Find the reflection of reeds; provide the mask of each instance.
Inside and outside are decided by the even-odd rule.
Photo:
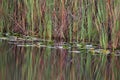
[[[118,0],[98,0],[100,1],[92,0],[86,0],[88,1],[80,0],[69,0],[71,1],[65,0],[39,0],[31,0],[27,1],[15,0],[11,1],[5,0],[1,0],[0,15],[0,32],[3,33],[16,33],[20,34],[33,36],[37,36],[44,39],[54,39],[58,41],[66,41],[70,42],[75,41],[86,41],[90,42],[94,41],[95,42],[99,42],[102,47],[107,48],[107,47],[112,48],[110,47],[116,48],[118,43],[119,43],[119,38],[118,34],[120,31],[120,10],[119,12],[120,6],[120,1]]]
[[[115,80],[119,80],[120,78],[119,73],[120,75],[120,60],[118,55],[118,57],[113,55],[107,55],[101,54],[93,55],[86,50],[80,50],[80,52],[79,54],[73,53],[75,52],[70,53],[65,49],[54,49],[42,47],[38,48],[34,47],[18,47],[14,45],[9,45],[5,43],[0,44],[0,51],[2,51],[2,53],[0,53],[0,80],[89,80],[105,80],[103,79],[108,80],[110,79]],[[76,50],[76,48],[72,48],[71,50]]]

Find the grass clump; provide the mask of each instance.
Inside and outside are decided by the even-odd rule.
[[[69,0],[71,1],[65,0],[58,1],[56,0],[32,0],[26,1],[16,0],[9,2],[11,1],[5,0],[1,0],[0,11],[0,32],[3,33],[18,33],[24,35],[35,36],[44,39],[54,40],[58,41],[75,42],[81,42],[79,41],[86,42],[95,42],[100,45],[104,48],[117,48],[119,45],[120,34],[119,21],[120,13],[119,9],[120,5],[119,6],[120,1],[118,0],[113,1],[111,0],[98,0],[100,1],[92,0],[86,0],[88,1],[80,0]]]

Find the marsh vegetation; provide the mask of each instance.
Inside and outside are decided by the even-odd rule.
[[[103,48],[116,48],[119,46],[120,30],[120,10],[119,12],[120,4],[119,6],[120,2],[119,0],[97,0],[99,1],[93,0],[86,0],[88,1],[80,0],[31,0],[27,0],[29,1],[21,0],[15,0],[11,1],[5,0],[1,0],[0,11],[0,30],[1,36],[6,35],[4,34],[15,35],[22,35],[20,36],[26,35],[38,37],[42,39],[48,40],[54,40],[58,42],[64,41],[67,42],[93,42],[100,45]]]
[[[0,58],[0,79],[5,80],[50,80],[89,80],[87,79],[94,80],[92,79],[99,80],[120,80],[119,73],[119,69],[120,65],[119,61],[120,49],[120,0],[10,0],[0,0]]]

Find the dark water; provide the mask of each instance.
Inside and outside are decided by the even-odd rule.
[[[4,41],[0,41],[0,80],[120,80],[120,75],[119,77],[120,71],[120,58],[119,56],[109,55],[93,55],[88,52],[89,51],[85,49],[81,50],[78,50],[77,47],[68,48],[66,49],[60,47],[54,48],[56,47],[50,47],[42,46],[44,45],[38,47],[36,46],[22,46],[15,44],[11,44],[8,42]]]

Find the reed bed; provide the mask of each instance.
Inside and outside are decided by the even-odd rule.
[[[86,43],[86,42],[98,44],[103,48],[111,48],[115,49],[120,47],[120,11],[120,0],[11,0],[13,1],[7,0],[0,0],[0,36],[7,36],[5,35],[11,36],[13,35],[18,37],[21,36],[28,36],[41,38],[45,40],[54,40],[57,42],[71,42]],[[38,48],[39,47],[19,47],[15,45],[8,45],[5,41],[5,43],[0,44],[0,51],[3,53],[0,53],[0,79],[3,80],[60,80],[88,80],[86,79],[94,80],[92,79],[99,80],[110,80],[108,79],[115,80],[119,80],[120,78],[119,76],[120,72],[119,68],[120,68],[119,58],[111,54],[106,55],[102,54],[98,55],[93,55],[84,48],[79,55],[73,52],[68,54],[68,50],[64,49],[54,49],[42,47]],[[77,49],[73,48],[70,50],[73,51]]]
[[[1,35],[4,34],[8,33],[11,35],[17,34],[24,35],[35,36],[43,39],[56,40],[57,42],[61,41],[72,42],[94,42],[101,45],[104,48],[116,48],[119,46],[120,32],[120,10],[119,12],[120,6],[120,1],[118,0],[97,0],[99,1],[93,0],[85,0],[87,1],[81,0],[15,0],[11,1],[5,0],[0,0],[1,1],[0,10],[0,31]]]

